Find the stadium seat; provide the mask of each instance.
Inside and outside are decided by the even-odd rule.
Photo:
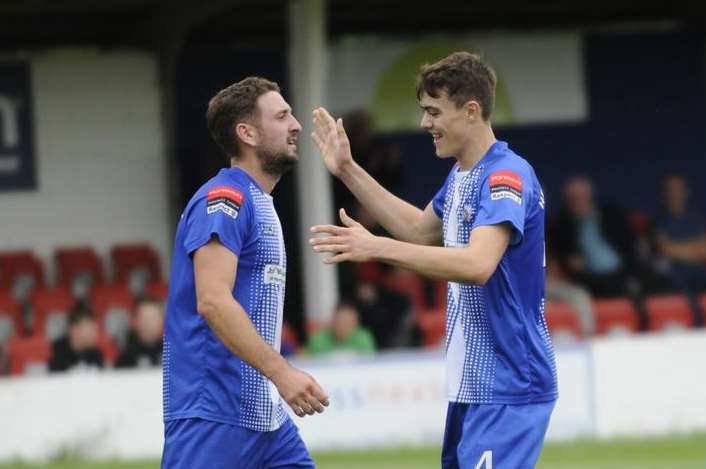
[[[706,293],[705,293],[700,296],[699,304],[704,321],[704,324],[706,324]]]
[[[370,282],[374,283],[378,282],[383,275],[384,271],[380,263],[372,261],[366,261],[368,262],[355,263],[353,267],[356,279],[359,282]]]
[[[446,312],[445,307],[436,307],[438,308],[426,309],[421,311],[416,314],[416,320],[422,332],[424,346],[433,348],[439,345],[444,340],[446,329]]]
[[[76,247],[72,248],[61,248],[56,250],[55,257],[58,269],[59,280],[59,284],[68,288],[77,299],[85,299],[90,288],[96,285],[103,284],[105,280],[104,271],[100,257],[96,253],[91,247]]]
[[[111,255],[115,271],[114,280],[117,283],[122,283],[128,285],[134,294],[139,295],[144,294],[146,285],[150,282],[160,282],[162,279],[159,254],[150,246],[146,244],[125,244],[114,246],[111,250]]]
[[[637,211],[632,212],[628,213],[628,221],[634,233],[639,237],[645,238],[649,236],[650,221],[648,215],[643,212]]]
[[[657,295],[646,298],[645,306],[649,321],[649,330],[654,331],[676,328],[676,329],[689,328],[693,326],[693,316],[689,302],[685,295]]]
[[[156,299],[162,301],[166,301],[168,294],[168,284],[164,282],[160,281],[152,282],[147,284],[145,289],[145,293],[148,297]]]
[[[598,335],[609,334],[638,332],[639,328],[639,321],[637,312],[632,301],[626,298],[612,298],[608,299],[597,299],[593,301],[593,306],[596,319],[596,332]]]
[[[132,312],[134,305],[134,297],[128,288],[123,284],[114,284],[112,285],[100,285],[92,289],[90,295],[90,302],[96,315],[97,320],[101,331],[113,338],[119,346],[124,346],[132,321]]]
[[[574,309],[570,304],[564,303],[551,303],[547,302],[545,308],[545,316],[549,330],[552,336],[556,337],[560,337],[568,339],[573,338],[579,338],[581,335],[581,327],[579,319]]]
[[[26,299],[32,290],[38,288],[43,288],[45,284],[44,270],[41,261],[30,251],[11,251],[0,253],[0,288],[9,290],[15,298],[21,301]]]
[[[22,330],[21,313],[20,305],[18,304],[7,290],[0,289],[0,348],[12,337],[17,334]]]
[[[399,293],[406,294],[410,299],[416,315],[427,309],[427,307],[424,296],[424,287],[422,279],[416,274],[410,271],[398,270],[386,273],[382,278],[381,282],[384,286]]]
[[[56,287],[54,288],[47,288],[35,291],[30,297],[30,303],[32,307],[32,335],[44,337],[50,341],[53,341],[65,334],[68,326],[68,316],[76,301],[66,288],[62,287]]]
[[[434,308],[446,308],[447,304],[447,298],[448,282],[444,281],[434,281]]]
[[[115,342],[109,335],[101,334],[98,339],[98,347],[101,351],[103,355],[104,360],[104,364],[108,367],[112,367],[114,364],[119,354],[119,349]]]
[[[44,337],[37,336],[25,338],[13,338],[8,343],[8,352],[10,363],[10,371],[12,375],[31,374],[47,371],[47,366],[51,356],[51,347],[48,341]]]

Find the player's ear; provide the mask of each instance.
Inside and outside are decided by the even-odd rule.
[[[480,105],[477,101],[473,100],[468,100],[464,105],[465,116],[469,122],[473,122],[476,120],[481,118],[481,110]]]
[[[255,146],[257,142],[257,131],[255,127],[249,124],[242,122],[236,124],[235,129],[235,133],[237,138],[244,143],[251,146]]]

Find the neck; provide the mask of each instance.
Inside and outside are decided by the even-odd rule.
[[[231,158],[231,165],[232,169],[236,167],[241,169],[250,175],[258,184],[262,190],[268,194],[270,194],[280,179],[281,175],[273,175],[262,170],[260,163],[255,155],[243,155],[240,159]]]
[[[461,154],[458,155],[457,159],[461,170],[468,170],[474,167],[483,157],[492,145],[497,141],[491,127],[484,123],[475,134],[470,137]]]

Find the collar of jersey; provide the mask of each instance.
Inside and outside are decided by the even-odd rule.
[[[468,174],[474,170],[483,163],[486,162],[495,156],[503,153],[507,150],[508,146],[507,142],[499,140],[492,144],[484,155],[473,167],[466,171]],[[460,167],[458,161],[455,165],[456,169],[456,172],[461,172]]]
[[[271,195],[264,192],[255,179],[248,173],[240,167],[221,168],[221,172],[237,182],[239,182],[238,175],[244,175],[262,194],[267,196],[271,198]]]

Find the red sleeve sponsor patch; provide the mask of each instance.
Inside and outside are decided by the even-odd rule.
[[[510,199],[519,204],[522,204],[522,193],[523,183],[522,179],[517,173],[510,171],[498,171],[490,174],[490,186],[491,200]]]
[[[243,197],[243,193],[239,190],[231,187],[225,186],[219,186],[213,188],[209,190],[207,195],[207,199],[210,200],[218,198],[226,198],[238,204],[238,205],[242,205]]]
[[[498,171],[491,174],[490,179],[490,187],[492,188],[496,186],[502,185],[510,187],[518,191],[522,192],[523,183],[521,177],[516,173],[509,171]]]
[[[207,213],[210,214],[220,211],[234,218],[237,218],[244,199],[243,193],[239,190],[228,186],[218,186],[209,190],[207,194]]]

